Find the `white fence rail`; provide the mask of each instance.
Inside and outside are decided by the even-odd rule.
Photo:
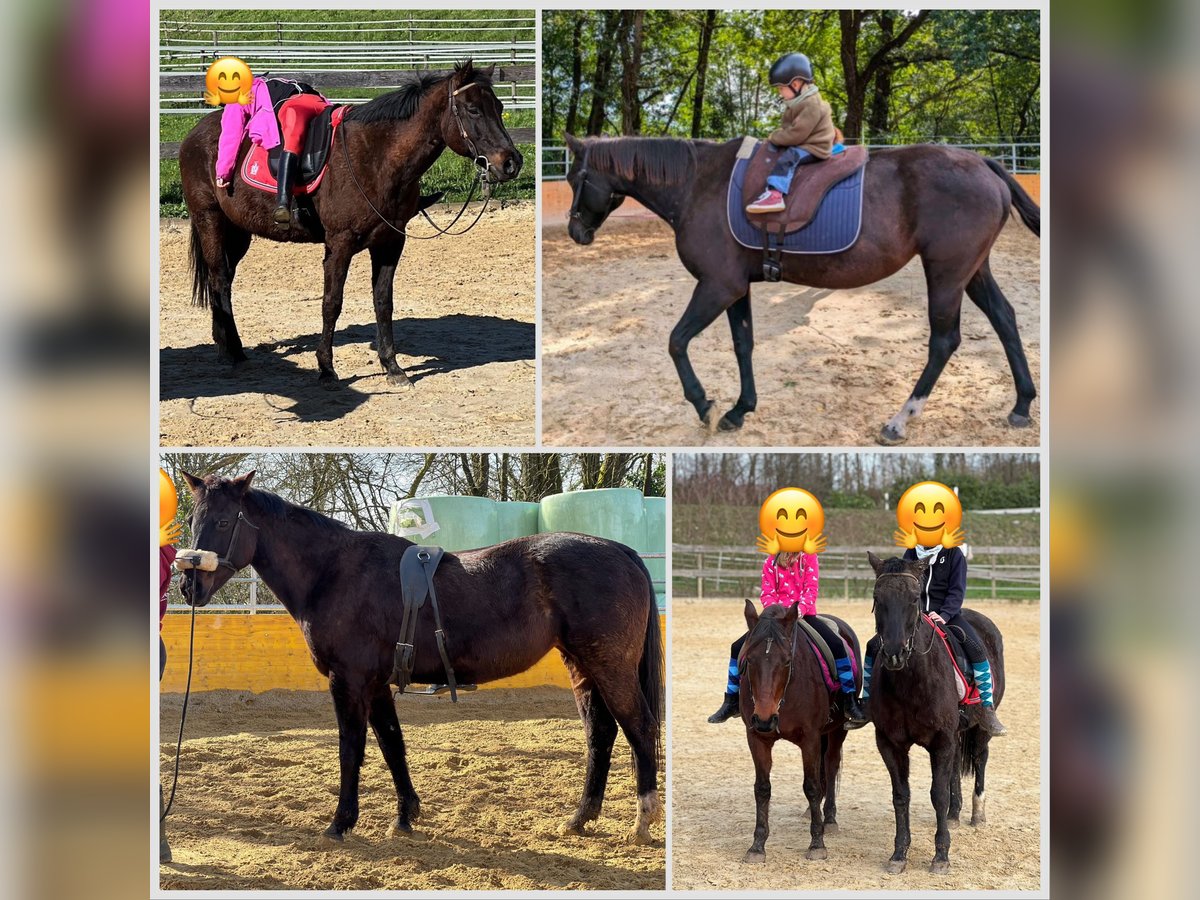
[[[675,545],[672,557],[673,592],[675,596],[718,597],[758,597],[764,555],[739,548],[721,546]],[[969,546],[968,599],[991,598],[1038,600],[1041,594],[1040,549],[1033,547],[995,546],[975,547]],[[870,597],[875,578],[865,558],[868,549],[884,559],[901,553],[895,547],[832,547],[820,555],[821,595],[826,598],[865,599]]]
[[[964,149],[970,149],[1003,162],[1010,172],[1028,174],[1040,172],[1041,146],[1039,142],[1013,142],[997,141],[961,143],[931,139],[931,142]],[[542,180],[549,181],[565,179],[570,167],[570,157],[566,146],[543,146],[541,158]],[[900,143],[884,144],[867,143],[867,147],[872,150],[905,145]]]

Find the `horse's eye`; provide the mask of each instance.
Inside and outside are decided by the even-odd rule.
[[[914,513],[922,513],[926,511],[925,505],[921,502],[917,502],[914,507]]]
[[[476,106],[468,106],[467,110],[469,115],[473,117],[479,117],[482,111]]]
[[[218,528],[223,529],[228,528],[230,523],[228,519],[221,519],[218,523]]]
[[[787,510],[781,507],[777,513],[777,518],[788,519],[789,517]]]
[[[943,503],[937,502],[934,506],[934,513],[940,512],[944,512],[945,509]]]

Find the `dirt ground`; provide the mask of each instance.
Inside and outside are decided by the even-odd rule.
[[[323,693],[275,691],[259,694],[219,691],[194,695],[188,713],[178,795],[167,825],[174,861],[159,868],[163,889],[380,889],[405,890],[662,889],[665,883],[665,825],[652,826],[656,846],[635,846],[625,840],[635,821],[636,805],[628,745],[619,736],[603,814],[584,838],[559,834],[582,790],[586,742],[571,692],[560,688],[484,690],[462,696],[456,708],[445,698],[406,697],[398,704],[413,781],[423,803],[413,836],[387,836],[397,805],[390,775],[370,733],[361,779],[359,824],[340,846],[321,838],[337,804],[338,742],[332,701]],[[161,770],[168,790],[182,695],[164,695],[161,707]]]
[[[972,604],[995,620],[1004,636],[1008,689],[998,711],[1010,734],[992,741],[986,788],[988,825],[977,830],[969,825],[971,781],[963,781],[967,816],[952,834],[950,874],[931,876],[935,819],[929,800],[930,777],[927,753],[914,747],[910,774],[912,844],[906,873],[889,877],[883,867],[893,849],[894,823],[889,777],[876,748],[871,724],[851,734],[845,744],[838,805],[839,834],[827,835],[828,860],[807,861],[804,854],[810,840],[799,749],[785,741],[776,744],[766,865],[749,865],[741,862],[754,831],[753,767],[743,727],[736,720],[715,727],[704,720],[719,704],[730,642],[744,629],[740,600],[674,601],[672,607],[672,822],[673,888],[683,890],[914,890],[1037,890],[1040,876],[1040,808],[1039,605],[996,602]],[[823,602],[822,610],[846,619],[863,640],[872,630],[867,603]]]
[[[416,383],[412,389],[389,385],[373,347],[376,330],[370,287],[370,255],[358,254],[350,269],[333,355],[340,382],[332,388],[318,384],[315,348],[321,330],[323,245],[282,244],[256,238],[237,271],[233,294],[235,318],[250,360],[237,372],[216,357],[209,311],[190,305],[189,223],[170,219],[161,223],[160,398],[160,442],[165,446],[419,446],[532,445],[535,441],[535,220],[533,203],[521,203],[486,214],[470,235],[408,242],[396,275],[394,322],[399,361]],[[417,222],[414,232],[431,233],[427,223]]]
[[[885,281],[855,290],[825,291],[788,284],[756,285],[752,288],[758,407],[739,432],[708,434],[685,399],[667,349],[668,336],[690,298],[695,282],[676,257],[671,230],[657,219],[607,223],[590,247],[574,245],[561,225],[543,229],[543,441],[551,446],[868,446],[909,395],[927,359],[928,323],[924,279],[919,259]],[[921,417],[909,424],[908,443],[915,446],[1038,446],[1040,403],[1034,402],[1034,426],[1016,430],[1005,422],[1016,395],[1002,346],[983,314],[964,298],[961,346],[944,371]],[[998,282],[1015,309],[1035,384],[1040,384],[1039,241],[1019,222],[1008,225],[992,251],[992,267]],[[728,327],[722,316],[691,343],[690,358],[703,385],[721,413],[733,406],[740,386]]]

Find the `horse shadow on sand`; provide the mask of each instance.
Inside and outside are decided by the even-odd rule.
[[[167,347],[160,349],[160,400],[215,398],[251,393],[286,397],[292,404],[278,409],[296,420],[314,422],[338,420],[368,401],[376,391],[369,393],[358,388],[356,383],[371,378],[386,383],[377,367],[369,374],[342,375],[335,383],[320,383],[310,369],[302,368],[296,356],[314,361],[319,332],[257,344],[249,353],[249,360],[235,369],[217,356],[211,343],[183,347]],[[397,350],[412,381],[500,362],[535,360],[535,324],[485,315],[455,314],[436,318],[404,318],[395,324]],[[339,347],[366,344],[375,349],[376,326],[371,324],[346,326],[334,334],[335,366]]]

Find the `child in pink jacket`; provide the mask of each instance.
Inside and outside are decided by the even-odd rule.
[[[277,224],[286,225],[291,222],[291,198],[308,123],[325,109],[329,102],[309,85],[285,79],[254,77],[248,104],[228,103],[223,108],[216,166],[216,183],[218,187],[227,187],[232,179],[242,141],[247,134],[252,142],[269,151],[282,144],[277,173],[277,204],[273,219]]]
[[[853,670],[843,642],[833,629],[817,617],[817,601],[819,590],[819,563],[817,554],[781,552],[764,560],[761,584],[761,603],[764,608],[777,604],[796,605],[800,616],[820,634],[835,656],[836,671],[843,698],[849,728],[857,728],[865,724],[866,718],[858,702]],[[733,643],[730,649],[729,677],[721,707],[707,720],[715,725],[739,714],[740,673],[738,661],[747,633]]]

